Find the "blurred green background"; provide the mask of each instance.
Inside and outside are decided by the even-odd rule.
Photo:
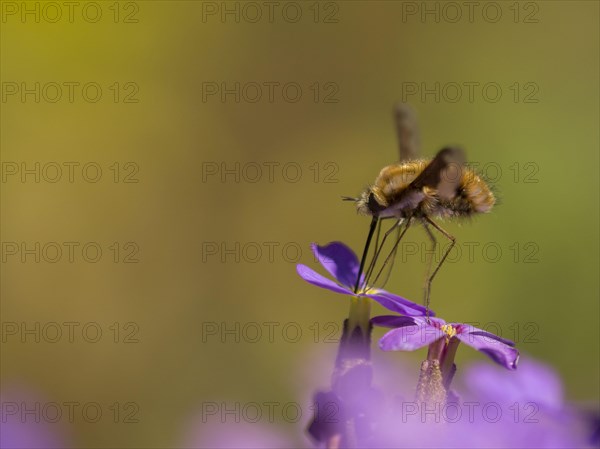
[[[475,10],[472,22],[465,6],[460,21],[445,3],[428,2],[441,16],[408,14],[422,2],[301,2],[251,23],[256,11],[242,2],[97,2],[103,17],[91,24],[97,9],[78,2],[71,22],[63,5],[60,21],[45,3],[29,2],[26,7],[40,8],[39,24],[32,15],[21,16],[22,2],[2,2],[1,61],[2,239],[3,243],[1,381],[5,391],[16,385],[53,401],[100,402],[105,416],[98,423],[61,421],[66,440],[75,447],[176,447],[184,443],[189,426],[204,429],[194,418],[203,402],[297,401],[314,388],[327,385],[329,361],[325,358],[325,377],[310,376],[312,356],[320,349],[333,356],[336,345],[322,341],[347,314],[348,299],[310,286],[296,276],[296,262],[317,266],[309,251],[309,242],[343,241],[360,252],[369,223],[339,196],[355,195],[398,155],[391,105],[404,98],[414,106],[420,121],[424,156],[430,157],[445,144],[462,144],[472,162],[488,167],[502,202],[492,213],[464,224],[445,224],[464,249],[461,259],[444,267],[433,285],[432,302],[438,315],[452,321],[491,323],[515,341],[524,354],[552,364],[563,377],[569,400],[594,404],[599,400],[598,203],[599,43],[597,2],[499,2],[501,18],[492,24],[496,11]],[[88,343],[77,330],[72,344],[64,334],[57,343],[11,334],[10,322],[35,327],[35,323],[96,322],[103,332],[100,342]],[[387,289],[420,302],[424,267],[419,254],[398,263]],[[55,263],[10,254],[11,244],[80,242],[72,264],[65,254]],[[264,332],[256,342],[208,332],[223,324],[231,328],[257,322]],[[138,424],[113,423],[109,405],[136,402]],[[54,163],[77,162],[74,181],[47,182]],[[103,97],[92,103],[77,86],[70,102],[64,82],[100,84]],[[303,92],[294,103],[275,84],[272,102],[264,83],[298,83]],[[84,261],[80,250],[86,242],[97,242],[104,252],[97,264]],[[103,168],[99,182],[85,181],[80,167],[91,162]],[[297,323],[303,333],[297,342],[286,341],[281,330],[288,323]],[[240,101],[209,90],[240,83]],[[31,174],[21,179],[22,162],[32,168],[48,166],[38,183]],[[416,371],[424,352],[395,355]],[[481,248],[488,243],[503,250],[495,263],[485,259]],[[458,353],[458,364],[484,357],[465,348]],[[239,24],[233,15],[219,16],[222,8],[240,8]],[[40,82],[38,103],[33,93],[22,97],[23,82],[28,90]],[[422,230],[412,230],[410,242],[426,242]],[[271,341],[264,323],[279,322]],[[221,163],[239,171],[221,178]],[[471,261],[464,242],[478,242]],[[262,85],[263,97],[254,103],[254,86]],[[471,102],[465,83],[478,83]],[[462,97],[456,102],[453,83],[463,86]],[[54,84],[62,85],[62,97],[55,102]],[[293,425],[283,423],[282,432],[296,432]],[[500,86],[502,95],[496,102],[493,86]],[[129,253],[137,263],[122,263]],[[423,87],[439,92],[422,96]],[[127,335],[140,341],[125,344]],[[291,23],[298,9],[303,17]]]

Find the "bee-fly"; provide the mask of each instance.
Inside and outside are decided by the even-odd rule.
[[[489,212],[495,204],[495,197],[486,182],[465,164],[464,152],[458,148],[448,147],[443,149],[431,160],[418,160],[396,163],[383,168],[373,184],[364,190],[358,198],[352,198],[360,214],[373,216],[361,262],[355,290],[364,289],[376,284],[385,267],[394,257],[398,244],[412,223],[417,222],[422,224],[432,244],[431,256],[438,243],[430,227],[434,228],[451,242],[432,273],[432,257],[430,258],[424,292],[426,308],[429,312],[431,282],[437,273],[455,244],[455,238],[438,225],[432,218],[452,219],[472,216],[476,214]],[[384,218],[392,218],[396,221],[384,235],[381,244],[376,243],[373,257],[365,273],[364,269],[370,243],[378,223]],[[373,271],[386,239],[394,230],[399,233],[392,249],[372,281]],[[365,275],[361,286],[361,278],[363,271]]]

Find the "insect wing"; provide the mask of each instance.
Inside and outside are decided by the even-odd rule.
[[[410,185],[407,191],[422,191],[423,187],[428,187],[436,189],[438,196],[444,199],[451,199],[455,197],[458,187],[460,183],[465,163],[465,155],[461,148],[454,147],[446,147],[438,152],[436,156]]]

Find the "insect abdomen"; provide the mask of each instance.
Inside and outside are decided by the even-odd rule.
[[[458,191],[457,196],[452,202],[451,208],[454,209],[455,215],[464,216],[479,213],[488,213],[493,207],[496,200],[494,195],[485,181],[471,169],[464,167]]]

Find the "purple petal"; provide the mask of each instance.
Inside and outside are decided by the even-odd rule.
[[[319,287],[323,288],[339,293],[347,295],[353,295],[353,293],[346,288],[341,286],[337,284],[331,280],[321,275],[310,268],[302,264],[298,264],[296,268],[298,273],[301,278],[310,283]]]
[[[481,336],[490,339],[495,340],[499,342],[507,345],[513,347],[515,346],[515,343],[512,341],[498,336],[483,330],[473,330],[475,331],[471,331],[468,333],[472,335]]]
[[[470,324],[460,323],[450,323],[457,331],[460,335],[462,333],[469,334],[478,335],[488,339],[492,339],[510,346],[514,347],[515,343],[512,341],[501,337],[484,330],[477,328]]]
[[[55,421],[40,419],[41,414],[37,413],[33,416],[24,415],[24,410],[36,410],[39,404],[50,404],[43,393],[31,390],[30,387],[11,384],[3,384],[3,389],[0,393],[0,404],[2,404],[2,419],[0,423],[0,448],[26,449],[31,448],[44,449],[72,447],[65,437],[65,428]],[[9,404],[13,404],[19,411],[17,413],[9,412]]]
[[[392,330],[385,334],[379,341],[379,347],[385,351],[412,351],[430,344],[444,336],[443,332],[435,327],[424,323],[405,326]]]
[[[402,297],[395,295],[384,290],[380,290],[372,289],[373,293],[368,293],[365,295],[373,299],[389,310],[405,315],[412,316],[424,316],[426,313],[426,308],[423,306],[412,302]],[[430,310],[430,316],[435,316],[434,312]]]
[[[324,246],[320,246],[312,243],[311,247],[316,258],[329,273],[343,285],[349,288],[354,288],[359,270],[359,262],[357,257],[353,251],[347,246],[340,242],[332,242]]]
[[[314,440],[323,444],[332,437],[343,432],[346,419],[344,415],[345,410],[342,402],[338,396],[331,390],[326,392],[317,392],[314,397],[312,406],[316,408],[312,421],[307,430]]]
[[[381,316],[374,317],[370,320],[374,325],[382,327],[396,328],[408,326],[416,324],[414,319],[405,316],[389,315],[383,315]]]
[[[435,317],[429,317],[429,323],[425,317],[414,317],[415,322],[419,323],[422,325],[430,325],[435,327],[439,329],[443,325],[447,324],[446,321],[441,318]]]
[[[506,343],[501,338],[489,333],[473,327],[471,332],[462,332],[455,335],[459,340],[485,354],[497,363],[511,370],[516,370],[519,356],[519,351],[510,345]]]
[[[482,363],[469,366],[465,373],[469,388],[474,391],[481,397],[502,403],[523,403],[532,402],[549,409],[558,411],[563,408],[564,400],[564,393],[560,377],[551,367],[527,358],[519,363],[519,368],[516,372],[508,374],[498,367]]]

